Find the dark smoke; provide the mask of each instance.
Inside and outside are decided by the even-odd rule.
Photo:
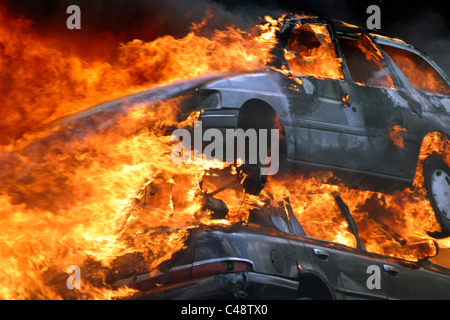
[[[214,16],[208,22],[207,27],[211,29],[222,29],[231,25],[244,29],[249,28],[265,15],[278,16],[285,12],[300,11],[310,14],[343,20],[355,24],[365,26],[368,15],[365,11],[369,5],[376,4],[381,8],[382,30],[390,35],[401,38],[426,52],[450,75],[450,23],[448,19],[450,15],[450,8],[445,1],[422,1],[413,3],[403,0],[394,2],[365,0],[249,0],[168,0],[164,1],[146,0],[129,0],[125,1],[115,0],[104,1],[78,0],[1,0],[12,15],[33,20],[35,28],[45,34],[56,34],[62,39],[81,53],[86,52],[86,43],[92,43],[97,51],[104,51],[98,55],[101,59],[116,46],[117,42],[126,42],[135,39],[150,41],[167,34],[176,37],[182,37],[188,33],[193,23],[199,23],[208,11]],[[68,15],[64,12],[71,3],[80,6],[82,13],[82,29],[74,31],[64,27]],[[101,42],[102,46],[95,46],[95,42]]]
[[[193,23],[199,23],[209,11],[213,17],[208,21],[207,28],[214,29],[223,29],[229,26],[235,26],[246,29],[258,21],[258,17],[268,14],[279,14],[265,8],[261,8],[256,5],[236,11],[237,7],[229,8],[224,3],[208,0],[166,0],[162,1],[148,0],[132,0],[122,1],[118,0],[102,1],[80,0],[26,0],[22,1],[6,0],[1,0],[12,15],[32,20],[36,29],[49,34],[64,34],[69,40],[78,37],[86,38],[91,37],[96,39],[106,34],[110,34],[124,42],[136,39],[151,41],[160,36],[169,35],[176,37],[183,37],[189,32]],[[65,27],[68,16],[65,9],[70,5],[78,5],[81,10],[82,30],[69,30]]]
[[[194,24],[200,24],[205,17],[209,17],[206,25],[201,28],[201,35],[208,37],[215,29],[223,30],[231,26],[246,30],[260,22],[265,15],[280,16],[282,12],[269,5],[265,7],[261,7],[256,4],[229,7],[224,3],[211,0],[166,0],[162,1],[148,0],[111,0],[107,1],[77,0],[26,0],[22,1],[8,0],[0,0],[0,5],[5,6],[10,18],[24,18],[32,21],[32,27],[34,32],[54,42],[55,46],[86,60],[113,61],[119,45],[137,39],[147,42],[152,41],[159,37],[170,35],[176,38],[182,38],[190,32]],[[79,5],[81,12],[81,30],[69,30],[66,26],[66,21],[70,15],[65,12],[69,5]]]
[[[427,53],[446,73],[449,78],[450,76],[450,30],[448,20],[449,14],[429,10],[425,10],[419,18],[412,18],[408,21],[404,22],[399,22],[393,25],[392,29],[395,29],[398,34],[406,41]]]

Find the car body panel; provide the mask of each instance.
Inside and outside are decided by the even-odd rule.
[[[161,300],[230,300],[237,299],[242,300],[246,299],[257,300],[290,300],[294,299],[298,288],[298,281],[278,277],[266,274],[261,274],[253,272],[247,272],[243,273],[238,273],[217,275],[162,287],[148,291],[145,295],[139,297],[136,299]]]
[[[413,300],[417,299],[438,300],[446,300],[450,299],[450,290],[447,289],[450,284],[450,277],[448,272],[438,266],[431,266],[421,265],[420,263],[372,254],[374,258],[379,262],[381,269],[381,284],[385,289],[390,299]]]
[[[219,231],[208,233],[201,233],[197,239],[194,262],[212,258],[228,257],[232,257],[236,256],[249,259],[253,262],[254,266],[253,270],[258,273],[267,274],[271,274],[286,278],[294,278],[298,275],[295,262],[293,249],[288,240],[276,234],[272,235],[268,234],[262,236],[260,232],[252,232],[252,228],[248,228],[235,233],[228,233]]]
[[[338,299],[387,299],[387,295],[384,288],[378,289],[369,289],[367,285],[368,276],[367,271],[370,265],[377,265],[376,261],[363,251],[337,244],[310,238],[304,238],[297,240],[305,246],[309,257],[317,273],[321,275],[328,282]]]

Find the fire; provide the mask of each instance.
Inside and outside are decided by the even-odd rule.
[[[311,76],[338,79],[343,79],[341,67],[342,59],[338,57],[334,49],[332,40],[326,25],[316,24],[306,24],[304,25],[297,25],[292,32],[293,34],[290,39],[285,50],[285,57],[293,74],[297,76]]]
[[[404,138],[405,138],[407,134],[407,130],[399,125],[397,124],[391,124],[388,128],[388,135],[390,139],[394,144],[394,145],[400,149],[404,149]]]
[[[207,38],[198,34],[207,19],[195,25],[187,35],[178,39],[168,35],[149,42],[135,40],[118,46],[116,57],[109,60],[88,60],[56,45],[50,39],[34,33],[28,21],[8,19],[4,8],[0,15],[0,64],[9,76],[2,79],[4,116],[0,120],[0,164],[0,214],[2,225],[0,236],[0,299],[114,299],[133,296],[137,292],[129,288],[112,288],[109,283],[122,271],[134,274],[152,271],[183,247],[189,229],[200,224],[246,222],[251,209],[263,206],[273,200],[277,202],[290,201],[296,215],[309,234],[354,247],[356,242],[333,199],[332,192],[339,192],[353,214],[360,230],[360,235],[369,250],[414,259],[421,255],[422,244],[430,239],[423,231],[435,227],[423,192],[403,191],[389,196],[327,184],[328,175],[314,178],[296,177],[271,179],[260,196],[247,195],[240,187],[224,189],[214,196],[226,202],[229,218],[211,221],[204,209],[205,196],[236,179],[236,172],[220,163],[205,160],[186,165],[174,165],[169,154],[174,144],[166,129],[173,127],[190,127],[198,117],[198,113],[184,114],[180,106],[182,98],[174,98],[160,103],[146,102],[131,105],[126,103],[118,113],[92,115],[54,126],[46,126],[57,119],[74,114],[94,104],[155,87],[208,74],[261,69],[269,59],[279,21],[268,17],[258,36],[235,28],[217,30]],[[69,291],[66,286],[66,268],[71,265],[81,266],[83,283],[80,290]],[[442,146],[438,136],[432,136],[423,153],[433,152]],[[230,170],[230,181],[225,181],[216,172]],[[386,227],[397,235],[388,240]],[[326,38],[325,29],[319,31]]]
[[[430,66],[428,62],[416,55],[408,51],[396,48],[392,46],[382,45],[382,47],[394,61],[411,82],[417,89],[437,94],[443,94],[450,95],[450,88],[438,73]]]
[[[425,231],[438,228],[432,209],[422,191],[411,191],[407,189],[389,195],[368,191],[363,191],[349,188],[344,185],[332,185],[327,182],[333,176],[331,174],[308,179],[300,177],[271,180],[268,186],[274,193],[281,193],[287,196],[296,216],[309,236],[343,244],[352,247],[356,247],[356,241],[332,194],[337,192],[346,204],[355,220],[361,240],[368,251],[415,261],[428,255],[434,253],[433,240]],[[445,247],[446,241],[441,241],[441,246]]]
[[[0,144],[6,145],[21,137],[26,133],[33,132],[62,117],[87,108],[98,103],[131,94],[153,86],[162,86],[176,80],[189,79],[207,74],[254,70],[262,67],[266,61],[270,60],[269,51],[274,42],[276,21],[272,20],[263,25],[261,34],[251,34],[236,28],[230,27],[225,30],[216,30],[210,37],[200,36],[195,33],[202,26],[198,25],[184,37],[177,39],[169,35],[158,38],[151,42],[136,40],[116,45],[113,49],[114,57],[110,53],[98,58],[90,58],[91,53],[81,56],[69,46],[59,44],[60,39],[56,36],[42,35],[33,30],[31,21],[9,19],[6,10],[0,7],[0,19],[2,23],[0,29],[0,66],[8,76],[1,79],[3,94],[2,112],[9,115],[0,119]]]
[[[2,44],[0,58],[2,70],[10,70],[9,77],[1,79],[4,91],[0,124],[1,163],[0,212],[2,223],[0,237],[1,299],[113,299],[132,295],[134,290],[110,288],[107,280],[114,272],[120,257],[137,255],[145,260],[136,272],[153,269],[182,247],[187,228],[199,223],[196,214],[202,207],[204,200],[198,183],[207,168],[216,167],[222,164],[203,162],[188,166],[174,166],[169,155],[173,143],[165,128],[189,124],[197,115],[192,115],[185,124],[180,119],[179,99],[156,105],[128,105],[125,115],[96,115],[55,126],[45,127],[55,120],[82,110],[91,105],[154,87],[207,74],[260,69],[270,58],[268,50],[273,43],[275,20],[268,22],[258,36],[231,27],[226,30],[217,30],[209,37],[197,35],[200,25],[196,25],[185,37],[177,39],[168,35],[149,42],[135,40],[118,46],[116,58],[108,61],[89,60],[55,44],[52,40],[34,32],[29,21],[11,20],[3,8],[1,13],[0,40]],[[83,287],[72,292],[66,288],[66,270],[69,265],[79,265],[82,271]],[[159,198],[145,209],[135,205],[137,200],[144,201],[143,192],[147,186],[156,190]]]

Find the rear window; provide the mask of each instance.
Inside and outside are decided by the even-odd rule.
[[[427,92],[438,94],[450,95],[450,87],[443,77],[424,59],[420,56],[410,51],[395,47],[383,44],[381,46],[385,52],[389,55],[399,68],[410,81],[416,89]]]

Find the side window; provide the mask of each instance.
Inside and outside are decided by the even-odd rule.
[[[432,93],[450,95],[450,88],[448,84],[442,76],[424,59],[418,55],[410,51],[387,45],[381,45],[381,46],[385,52],[389,55],[403,73],[410,81],[416,89]]]
[[[311,76],[338,79],[343,79],[341,67],[341,60],[337,54],[331,37],[325,25],[306,24],[304,25],[297,25],[292,31],[285,50],[285,57],[292,73],[297,76]]]
[[[366,85],[389,87],[393,87],[393,81],[383,66],[382,55],[376,47],[366,35],[356,35],[354,36],[340,36],[339,39],[340,46],[348,68],[354,82],[360,83]]]
[[[302,226],[304,231],[308,237],[324,240],[341,244],[351,247],[356,248],[357,245],[355,237],[351,231],[347,222],[336,203],[332,195],[326,194],[316,194],[314,195],[298,194],[294,197],[290,198],[293,213]]]

